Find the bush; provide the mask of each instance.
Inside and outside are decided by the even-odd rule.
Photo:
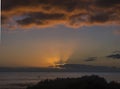
[[[120,89],[120,84],[115,82],[113,82],[107,83],[105,79],[95,75],[91,75],[93,76],[84,76],[80,78],[59,78],[52,80],[47,80],[49,79],[40,82],[37,84],[33,86],[29,87],[26,88],[29,89]]]

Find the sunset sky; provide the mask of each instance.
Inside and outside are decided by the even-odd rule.
[[[94,65],[101,66],[120,67],[120,0],[2,0],[1,17],[2,21],[1,26],[1,46],[0,67],[6,66],[9,67],[44,67],[53,66],[57,64],[79,64]]]

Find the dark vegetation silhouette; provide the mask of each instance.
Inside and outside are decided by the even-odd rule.
[[[27,89],[120,89],[120,84],[112,81],[113,82],[107,83],[107,82],[104,78],[94,75],[90,76],[84,76],[80,78],[57,78],[53,80],[47,80],[49,79],[40,82],[37,84],[36,85],[27,87]]]

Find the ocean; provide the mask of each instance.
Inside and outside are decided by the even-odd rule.
[[[90,73],[84,72],[85,73],[81,72],[0,72],[0,89],[24,89],[28,86],[29,86],[33,85],[42,80],[49,79],[61,78],[74,77],[81,77],[85,75],[98,75],[105,78],[108,82],[113,81],[120,82],[120,73],[105,73],[105,72],[103,73],[99,72],[101,73],[88,72]]]

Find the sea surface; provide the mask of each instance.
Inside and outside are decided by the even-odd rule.
[[[0,89],[24,89],[28,86],[29,86],[33,85],[42,80],[49,79],[61,78],[74,77],[81,77],[85,75],[98,75],[105,78],[108,82],[113,81],[120,82],[120,73],[96,73],[93,72],[89,73],[83,72],[85,73],[81,72],[0,72]]]

